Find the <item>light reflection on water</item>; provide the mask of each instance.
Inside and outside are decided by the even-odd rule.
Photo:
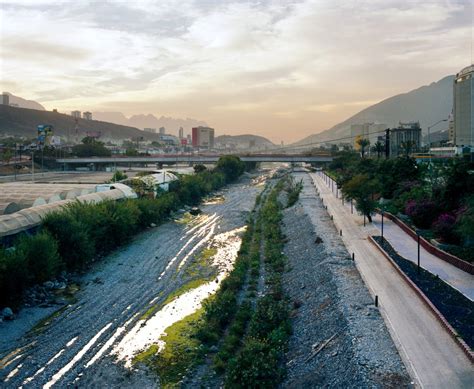
[[[233,267],[241,242],[240,234],[244,231],[246,227],[241,227],[228,232],[219,234],[214,237],[211,242],[211,246],[216,248],[217,252],[212,259],[213,263],[218,269],[218,275],[215,279],[183,294],[169,303],[147,320],[139,320],[134,327],[111,352],[116,355],[119,360],[124,361],[126,367],[130,367],[134,356],[139,352],[144,350],[153,344],[158,345],[159,350],[162,350],[165,344],[161,339],[165,332],[166,328],[198,310],[202,305],[203,300],[217,291],[220,286],[221,281],[225,278]]]

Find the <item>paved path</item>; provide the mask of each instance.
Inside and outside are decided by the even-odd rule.
[[[420,266],[433,274],[438,276],[451,286],[459,291],[472,301],[474,298],[474,276],[460,269],[432,254],[427,251],[421,245],[420,250]],[[400,255],[416,264],[417,262],[417,242],[391,220],[384,218],[384,237]],[[373,226],[377,228],[376,235],[381,235],[381,216],[378,214],[373,217]],[[363,222],[363,217],[357,214],[354,207],[352,217]],[[334,183],[332,187],[328,186],[329,191],[336,197],[336,184]],[[350,210],[351,204],[346,202],[345,205],[346,209]],[[338,196],[342,204],[339,190]]]
[[[474,298],[474,276],[458,268],[430,253],[420,246],[420,266],[435,275],[437,275],[447,283],[462,293],[472,301]],[[384,237],[400,255],[416,264],[417,262],[417,242],[392,221],[384,217]],[[381,216],[376,214],[373,219],[373,223],[378,230],[381,231]]]
[[[342,205],[340,199],[336,199],[324,182],[315,172],[311,176],[327,207],[329,212],[333,217],[337,229],[342,230],[342,238],[349,252],[354,253],[357,267],[372,294],[379,296],[380,310],[404,361],[412,376],[422,388],[471,388],[474,381],[474,369],[467,357],[438,321],[434,315],[425,305],[389,263],[385,257],[367,240],[368,235],[379,234],[377,228],[372,225],[363,226],[362,218],[352,218],[350,209]]]

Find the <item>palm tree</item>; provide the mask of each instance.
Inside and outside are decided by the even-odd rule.
[[[366,147],[370,145],[370,141],[367,139],[363,138],[359,138],[356,143],[360,146],[361,153],[361,157],[364,158],[365,150]]]
[[[382,142],[378,141],[377,141],[372,148],[372,151],[377,153],[377,159],[380,159],[381,154],[385,151],[385,146]]]
[[[405,156],[408,158],[408,157],[411,153],[414,146],[415,148],[416,143],[413,141],[407,140],[409,141],[402,141],[400,144]]]

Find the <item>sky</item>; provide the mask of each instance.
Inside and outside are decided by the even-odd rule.
[[[290,142],[327,129],[363,109],[383,99],[431,83],[456,72],[471,63],[472,21],[472,0],[263,0],[259,1],[171,0],[88,1],[0,0],[0,89],[21,97],[38,101],[48,109],[92,111],[120,111],[126,115],[149,114],[204,120],[220,134],[254,133],[267,137],[275,142]]]

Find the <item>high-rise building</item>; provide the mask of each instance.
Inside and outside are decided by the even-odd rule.
[[[419,122],[405,122],[407,123],[400,122],[398,128],[390,129],[390,157],[396,157],[405,154],[410,154],[416,152],[420,150],[421,142],[421,133],[422,131]]]
[[[179,139],[183,139],[184,137],[184,131],[183,127],[180,127],[178,133],[178,135]]]
[[[166,131],[165,127],[160,127],[159,129],[159,133],[160,135],[164,135],[166,132]]]
[[[211,149],[214,147],[214,129],[212,128],[199,126],[192,128],[192,143],[193,147],[201,147]]]
[[[1,96],[0,104],[3,105],[10,105],[9,100],[9,95],[5,92],[3,92]]]
[[[92,113],[87,111],[85,112],[83,112],[83,118],[86,120],[92,120]]]
[[[453,89],[454,105],[453,109],[454,119],[455,146],[474,146],[474,66],[473,64],[461,70],[455,77]]]
[[[77,119],[81,118],[81,112],[76,110],[77,111],[71,111],[71,116]]]
[[[146,132],[153,133],[157,133],[157,132],[156,128],[144,128],[145,133]]]

